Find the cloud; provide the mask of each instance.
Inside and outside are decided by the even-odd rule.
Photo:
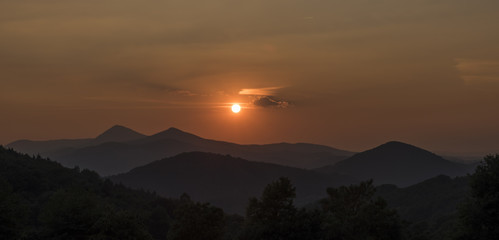
[[[286,108],[290,106],[290,102],[283,99],[275,96],[278,90],[282,89],[284,87],[267,87],[265,88],[251,88],[243,89],[239,91],[239,95],[244,95],[251,96],[255,97],[251,104],[257,107],[265,107]]]
[[[197,96],[199,95],[188,90],[180,89],[170,89],[169,92],[170,93],[183,96]]]
[[[176,88],[161,82],[145,80],[141,79],[138,77],[132,77],[128,78],[124,77],[122,78],[117,78],[113,81],[110,82],[115,85],[118,84],[123,84],[127,85],[135,90],[136,89],[140,89],[144,90],[148,92],[158,92],[162,94],[165,93],[172,95],[181,96],[186,96],[190,97],[194,96],[198,96],[198,94],[186,89]]]
[[[253,104],[254,105],[260,107],[270,107],[285,108],[289,107],[290,103],[287,101],[271,96],[260,96],[252,102]]]
[[[251,88],[243,89],[239,91],[239,95],[245,95],[264,96],[270,96],[275,94],[277,90],[284,88],[282,87],[268,87],[264,88]]]
[[[457,64],[456,67],[459,72],[462,79],[468,83],[475,82],[499,82],[499,61],[488,60],[470,59],[456,59]]]

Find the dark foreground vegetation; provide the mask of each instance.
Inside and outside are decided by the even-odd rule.
[[[435,195],[420,196],[420,200],[408,199],[403,196],[416,196],[433,183],[405,189],[401,191],[389,185],[376,189],[370,180],[356,185],[328,188],[321,202],[302,208],[295,207],[294,200],[296,196],[295,188],[288,178],[281,178],[267,185],[260,197],[249,199],[245,216],[225,214],[221,209],[208,204],[192,201],[186,193],[178,199],[167,199],[150,192],[134,190],[101,178],[93,171],[65,168],[51,160],[21,154],[0,146],[0,239],[205,239],[242,239],[414,239],[498,239],[499,232],[499,156],[486,157],[475,173],[468,178],[451,179],[442,176],[433,180],[442,185],[456,187],[443,189],[434,189]],[[434,205],[434,211],[450,211],[459,204],[458,214],[444,214],[437,215],[419,211],[419,216],[411,206]],[[470,194],[462,203],[452,203],[451,199],[462,199],[463,188]],[[470,190],[461,186],[469,181]],[[451,210],[440,209],[447,205],[451,206]],[[433,221],[440,225],[429,224]],[[429,225],[438,227],[429,229]],[[379,196],[386,196],[386,201]]]

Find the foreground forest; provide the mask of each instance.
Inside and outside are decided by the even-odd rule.
[[[24,155],[0,146],[0,239],[299,239],[493,239],[499,237],[499,231],[494,227],[498,224],[499,198],[499,155],[486,157],[473,175],[453,179],[441,176],[404,189],[386,185],[375,188],[371,180],[354,185],[324,189],[324,199],[301,208],[295,205],[296,190],[289,178],[277,177],[264,188],[260,196],[249,199],[245,216],[225,214],[223,210],[206,203],[195,202],[185,193],[177,199],[163,198],[152,192],[131,189],[102,178],[93,171],[64,168],[60,164],[38,156]]]

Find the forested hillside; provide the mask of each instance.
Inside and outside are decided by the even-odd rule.
[[[132,190],[123,186],[114,184],[108,180],[104,180],[92,171],[66,168],[55,162],[39,157],[34,157],[23,155],[0,146],[0,239],[166,239],[169,229],[175,225],[175,218],[179,217],[178,209],[187,205],[196,205],[199,209],[213,211],[223,217],[222,210],[206,205],[196,204],[185,198],[181,200],[161,198],[154,193]]]
[[[429,151],[403,142],[391,141],[374,148],[356,154],[351,157],[337,163],[337,164],[316,169],[316,171],[327,173],[335,173],[347,175],[360,179],[373,179],[376,185],[383,184],[394,184],[400,187],[406,187],[440,175],[445,175],[453,177],[458,176],[463,176],[473,171],[476,165],[463,164],[449,161]]]
[[[401,218],[409,223],[408,228],[408,232],[415,237],[425,237],[425,239],[433,239],[437,240],[444,239],[450,239],[457,225],[459,207],[465,200],[469,191],[468,177],[461,177],[451,178],[447,176],[441,175],[405,188],[399,188],[393,185],[384,185],[377,187],[376,195],[385,199],[390,207],[394,208],[400,214]]]
[[[163,197],[174,197],[186,192],[195,200],[209,202],[223,209],[228,212],[242,214],[245,210],[249,198],[258,195],[266,185],[280,177],[288,177],[296,187],[297,196],[296,201],[298,205],[304,205],[323,198],[328,187],[339,186],[359,182],[355,179],[337,174],[323,174],[308,170],[260,162],[254,162],[226,155],[201,152],[190,152],[180,154],[173,157],[165,158],[134,169],[129,172],[109,177],[113,182],[122,183],[127,186],[138,189],[147,189],[156,192]]]
[[[305,239],[405,239],[410,240],[433,239],[467,239],[485,225],[487,231],[475,239],[494,239],[490,236],[498,236],[495,229],[497,222],[497,177],[499,173],[499,156],[486,158],[475,174],[471,175],[471,189],[468,185],[468,178],[452,178],[440,176],[406,188],[387,185],[375,188],[371,180],[352,185],[324,189],[323,200],[305,208],[296,207],[297,192],[292,180],[282,177],[272,181],[264,188],[262,193],[249,198],[244,216],[228,215],[221,209],[206,203],[193,202],[187,194],[182,194],[179,199],[162,198],[151,192],[130,189],[103,179],[92,171],[64,168],[58,163],[36,156],[23,155],[0,146],[0,239],[118,239],[219,240],[238,239],[242,240]],[[486,216],[486,221],[480,216]]]

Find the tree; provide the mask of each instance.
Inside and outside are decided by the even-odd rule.
[[[0,175],[0,239],[18,239],[22,236],[23,225],[26,224],[26,220],[28,215],[29,208],[22,198],[22,197],[12,191],[12,186],[4,179]]]
[[[490,155],[485,157],[472,175],[470,175],[470,185],[471,189],[470,196],[464,205],[459,209],[461,225],[460,228],[460,232],[456,239],[468,239],[472,240],[491,239],[499,239],[499,154],[494,156]]]
[[[273,182],[266,186],[260,199],[251,198],[246,211],[246,219],[245,230],[243,234],[243,239],[259,239],[263,240],[286,239],[294,239],[295,235],[293,233],[297,211],[296,207],[293,204],[293,200],[296,196],[295,189],[288,178],[281,178],[277,181]]]
[[[347,240],[368,239],[401,239],[401,222],[398,215],[394,210],[388,209],[386,202],[380,198],[373,200],[373,196],[375,192],[375,188],[372,184],[372,180],[363,182],[358,185],[344,186],[337,188],[327,188],[328,198],[321,202],[322,207],[325,215],[323,225],[325,232],[325,239],[343,239]]]
[[[34,157],[24,154],[20,154],[11,149],[6,149],[0,146],[0,239],[152,239],[165,239],[170,228],[174,212],[181,204],[182,200],[162,198],[153,193],[142,191],[132,190],[120,184],[115,184],[108,180],[101,179],[94,171],[64,168],[58,163],[39,157]]]
[[[207,203],[193,203],[187,195],[183,195],[181,199],[183,203],[174,213],[175,220],[173,225],[168,234],[167,239],[172,240],[217,240],[223,238],[225,227],[225,217],[222,210]]]
[[[146,228],[138,217],[125,211],[118,211],[115,209],[108,209],[93,225],[91,230],[92,234],[89,239],[92,240],[146,240],[153,239],[149,233]]]
[[[86,239],[90,236],[92,227],[102,215],[102,206],[96,196],[89,192],[81,189],[74,188],[69,190],[63,189],[59,190],[52,195],[50,199],[45,205],[41,211],[40,218],[44,232],[44,237],[52,239]]]

